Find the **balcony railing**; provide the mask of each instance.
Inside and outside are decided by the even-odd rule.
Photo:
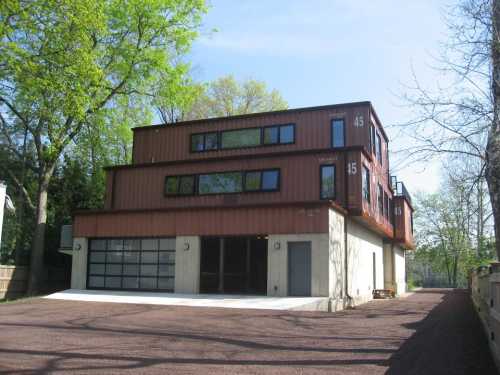
[[[393,191],[395,196],[402,196],[406,198],[411,205],[412,201],[411,196],[405,186],[403,182],[399,181],[398,181],[396,176],[391,176],[391,183]]]

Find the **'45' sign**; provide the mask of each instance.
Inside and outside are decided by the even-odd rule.
[[[348,161],[347,169],[348,175],[356,175],[357,173],[357,162],[355,161],[350,161],[349,163]]]

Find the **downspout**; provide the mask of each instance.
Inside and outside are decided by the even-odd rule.
[[[345,194],[345,207],[347,212],[344,217],[344,271],[345,275],[344,280],[345,295],[347,299],[347,303],[346,308],[350,309],[354,308],[353,303],[353,298],[349,295],[349,291],[348,287],[349,283],[348,274],[348,234],[347,230],[348,218],[348,182],[347,163],[347,159],[348,151],[344,156],[344,178],[345,184],[344,182]]]

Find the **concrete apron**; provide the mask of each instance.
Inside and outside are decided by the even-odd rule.
[[[212,295],[190,294],[143,292],[119,291],[83,290],[69,289],[64,291],[58,292],[42,298],[51,299],[98,302],[145,304],[178,306],[250,309],[290,310],[299,311],[328,311],[329,298],[325,297],[279,297],[257,296],[229,295]]]

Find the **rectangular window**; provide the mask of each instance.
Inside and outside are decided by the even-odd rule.
[[[378,185],[378,207],[380,215],[383,216],[383,204],[384,206],[383,199],[383,189],[381,185],[379,183]]]
[[[294,125],[290,124],[288,125],[284,125],[280,126],[280,135],[279,133],[280,138],[279,143],[282,144],[290,144],[295,142],[295,138],[294,129],[295,129]]]
[[[382,157],[381,142],[381,138],[378,132],[376,135],[376,157],[380,164],[382,165]]]
[[[261,128],[254,128],[250,129],[246,129],[226,131],[221,132],[221,149],[252,147],[261,145]]]
[[[392,225],[394,225],[394,212],[393,201],[390,197],[389,199],[389,204],[388,202],[389,210],[389,220]]]
[[[332,136],[331,143],[333,148],[340,147],[344,147],[345,145],[345,124],[343,119],[334,119],[331,123],[331,138]]]
[[[293,144],[295,141],[295,124],[286,124],[282,125],[277,125],[262,127],[230,130],[206,133],[191,134],[191,152],[199,152],[223,149],[227,149],[251,147],[282,144]]]
[[[193,195],[194,193],[195,181],[195,177],[192,175],[187,175],[185,176],[167,176],[165,183],[165,195],[175,196],[176,195]]]
[[[279,186],[279,170],[268,170],[262,172],[262,189],[263,191],[267,191],[278,190]]]
[[[363,198],[368,202],[370,202],[370,174],[369,169],[365,166],[363,166],[362,183],[362,190]]]
[[[370,143],[371,151],[374,155],[376,153],[375,136],[375,128],[373,124],[371,124],[370,127]]]
[[[384,216],[388,221],[389,217],[389,205],[388,196],[386,192],[384,192]]]
[[[335,199],[335,165],[322,165],[320,168],[320,199]]]
[[[219,173],[205,174],[199,175],[198,184],[198,191],[199,195],[208,194],[233,193],[242,192],[242,184],[243,180],[242,176],[242,172],[225,172],[223,173]]]
[[[264,143],[265,145],[269,145],[278,144],[279,142],[279,128],[278,126],[274,126],[272,127],[268,127],[264,128]]]
[[[208,151],[213,150],[218,150],[218,132],[209,132],[211,133],[191,134],[191,151],[196,152]]]
[[[165,182],[165,195],[170,196],[218,194],[247,192],[262,191],[278,191],[280,184],[280,169],[270,169],[268,170],[246,171],[236,171],[195,175],[167,176]]]

